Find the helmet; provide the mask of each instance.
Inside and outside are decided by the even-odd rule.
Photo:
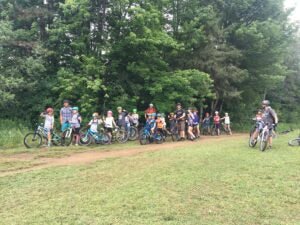
[[[107,111],[107,115],[113,115],[112,111],[108,110],[110,111]]]
[[[74,111],[76,111],[74,110],[79,111],[79,108],[77,107],[72,107],[72,110]]]
[[[122,107],[118,106],[120,107],[117,107],[117,110],[122,110]]]
[[[263,100],[262,103],[262,105],[266,105],[269,106],[270,105],[270,101],[268,100]]]
[[[66,99],[62,101],[64,102],[62,103],[70,103],[70,101]]]
[[[159,113],[158,112],[157,117],[161,117],[161,114]]]
[[[53,108],[49,107],[50,108],[47,108],[46,112],[49,113],[54,111]]]
[[[150,103],[149,106],[152,107],[154,106],[153,103]]]
[[[219,112],[217,111],[215,111],[215,114],[219,114]]]
[[[225,115],[229,115],[228,114],[226,111]]]
[[[170,112],[170,115],[174,115],[174,112]]]
[[[98,117],[99,115],[97,112],[93,113],[92,117],[93,116],[94,117]]]
[[[137,111],[137,109],[133,109],[133,113],[136,113]]]

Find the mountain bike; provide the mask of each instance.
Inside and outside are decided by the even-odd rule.
[[[159,144],[163,143],[164,139],[163,137],[159,132],[155,132],[153,135],[151,132],[151,128],[147,126],[146,126],[141,130],[140,139],[140,144],[143,145],[145,145],[154,142],[158,144]]]
[[[128,140],[133,141],[137,140],[139,135],[138,130],[138,128],[132,124],[131,123],[130,128],[129,126],[127,133],[128,131]]]
[[[26,134],[23,140],[24,145],[28,148],[39,148],[43,143],[44,140],[45,144],[48,142],[47,130],[43,127],[43,123],[39,125],[38,124],[34,131]],[[57,146],[61,144],[61,137],[54,132],[52,130],[51,135],[51,141],[52,145]]]
[[[261,151],[265,151],[267,147],[270,136],[272,136],[272,133],[270,133],[270,125],[267,123],[265,123],[261,122],[261,129],[259,129],[259,133],[257,138],[255,141],[253,138],[253,134],[256,129],[257,129],[257,124],[254,131],[253,129],[251,133],[250,131],[249,146],[253,148],[254,148],[259,141],[259,147]]]
[[[128,134],[125,130],[124,128],[115,127],[117,128],[113,129],[112,134],[111,142],[117,142],[122,143],[122,144],[127,142],[128,140],[129,135]],[[106,135],[107,134],[107,130],[105,130]]]
[[[61,143],[66,146],[68,146],[72,143],[73,137],[73,129],[70,123],[68,122],[66,122],[66,128],[62,133],[62,138]]]
[[[85,129],[87,128],[80,130],[80,137],[79,144],[83,146],[87,146],[91,144],[93,142],[97,144],[101,144],[103,145],[110,144],[111,142],[110,136],[108,134],[104,133],[104,128],[101,133],[91,131],[91,129]]]
[[[293,139],[288,142],[288,145],[291,146],[298,146],[299,148],[300,144],[300,134],[299,134],[298,138]]]
[[[170,131],[171,137],[173,142],[179,141],[180,140],[180,136],[177,124],[177,120],[170,129]]]

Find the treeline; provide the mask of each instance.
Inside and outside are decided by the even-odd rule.
[[[283,0],[156,0],[149,1],[139,0],[1,0],[0,8],[0,118],[14,118],[18,117],[32,119],[47,106],[60,107],[63,99],[70,99],[74,104],[79,106],[83,114],[89,115],[93,112],[124,106],[128,109],[137,108],[144,111],[148,103],[153,102],[160,111],[168,112],[173,110],[175,102],[181,102],[186,106],[192,105],[204,111],[225,110],[231,113],[233,120],[247,120],[258,106],[263,98],[268,98],[279,113],[281,119],[290,122],[300,117],[300,64],[299,39],[296,35],[298,27],[288,21],[289,11],[284,10]]]

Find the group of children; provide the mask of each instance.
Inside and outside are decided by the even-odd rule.
[[[224,128],[228,131],[231,136],[232,134],[232,133],[230,125],[230,118],[228,113],[225,113],[225,116],[223,117],[220,116],[218,111],[215,111],[215,115],[212,117],[209,113],[205,113],[205,116],[202,122],[203,129],[207,129],[209,133],[213,132],[211,130],[211,118],[214,118],[213,119],[213,129],[215,129],[217,133],[217,135],[220,135],[221,123],[223,120],[224,122]]]
[[[193,140],[200,137],[200,123],[202,122],[202,126],[210,129],[211,125],[210,121],[211,117],[207,112],[204,118],[201,122],[198,112],[195,108],[189,108],[186,112],[180,107],[174,112],[172,112],[167,116],[171,133],[177,126],[180,133],[181,140],[185,138],[185,125],[187,125],[187,132],[189,140]],[[139,123],[139,115],[135,108],[131,113],[118,106],[117,111],[118,113],[116,122],[113,116],[113,112],[111,110],[107,111],[105,116],[100,117],[97,112],[93,113],[92,118],[88,124],[90,127],[91,132],[98,133],[98,125],[103,125],[108,135],[112,138],[112,132],[115,127],[123,127],[126,131],[130,126],[134,126],[138,127]],[[80,130],[82,122],[82,118],[79,112],[79,107],[71,107],[69,101],[65,100],[60,111],[60,120],[62,135],[62,145],[64,145],[64,131],[68,128],[72,127],[73,131],[73,142],[76,146],[79,144],[80,136]],[[164,113],[156,113],[156,110],[151,103],[150,106],[145,112],[146,125],[152,133],[158,132],[165,135],[167,131],[167,125]],[[44,129],[48,139],[48,145],[50,148],[51,142],[51,134],[54,127],[54,112],[53,108],[49,108],[40,115],[45,118]],[[216,129],[220,129],[221,120],[224,120],[226,126],[231,134],[230,125],[230,119],[227,112],[223,118],[220,117],[218,112],[216,110],[213,120]]]

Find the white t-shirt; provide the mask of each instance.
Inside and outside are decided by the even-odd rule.
[[[224,120],[225,124],[230,124],[230,117],[228,116],[223,117],[226,118]]]
[[[91,131],[96,133],[97,131],[98,133],[98,125],[101,124],[101,120],[97,119],[96,120],[92,119],[89,123]]]
[[[45,117],[44,128],[48,129],[52,129],[54,124],[54,116],[47,115],[43,116]]]
[[[113,128],[113,122],[114,118],[112,117],[106,117],[105,120],[105,127],[108,128]]]

